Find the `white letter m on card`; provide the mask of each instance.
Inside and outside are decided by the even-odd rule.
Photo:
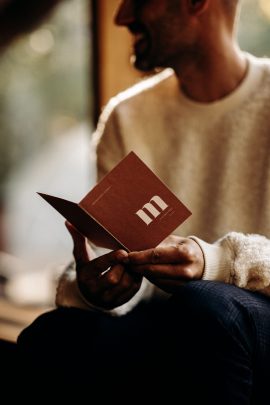
[[[168,206],[159,196],[155,196],[151,198],[150,202],[146,203],[142,208],[136,212],[136,215],[147,225],[148,225],[153,222],[153,220],[159,216]],[[155,205],[152,205],[154,201]]]

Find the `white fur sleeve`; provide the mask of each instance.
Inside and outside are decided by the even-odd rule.
[[[163,298],[163,294],[152,284],[144,278],[140,289],[128,302],[122,305],[111,310],[106,310],[100,307],[95,306],[86,300],[81,293],[78,287],[76,277],[75,267],[73,262],[65,271],[60,278],[59,281],[56,294],[56,306],[61,307],[75,307],[77,308],[107,313],[113,316],[120,316],[125,314],[132,310],[139,302],[144,301],[148,301],[157,296]]]
[[[234,284],[239,287],[262,292],[270,296],[270,240],[263,236],[254,234],[246,234],[231,232],[226,235],[213,244],[209,244],[193,236],[190,237],[199,244],[203,252],[205,260],[205,266],[203,279],[210,280],[216,280]]]

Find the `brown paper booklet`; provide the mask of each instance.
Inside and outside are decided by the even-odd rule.
[[[124,248],[129,251],[142,250],[156,246],[171,233],[192,214],[185,206],[143,162],[134,152],[130,152],[127,156],[90,191],[78,204],[61,198],[42,193],[37,193],[42,197],[58,211],[84,235],[97,246],[113,249]]]

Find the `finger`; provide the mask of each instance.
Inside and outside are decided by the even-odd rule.
[[[178,244],[175,246],[171,246],[165,247],[159,246],[153,249],[149,249],[144,251],[132,252],[129,253],[129,257],[130,263],[135,264],[148,264],[150,263],[155,264],[159,263],[160,264],[173,263],[184,262],[192,259],[192,253],[190,247],[186,244]]]
[[[110,267],[108,271],[104,274],[101,273],[97,283],[98,283],[100,290],[104,290],[111,289],[117,286],[121,283],[122,278],[124,274],[125,270],[124,266],[120,264],[116,264],[116,265]]]
[[[113,251],[99,257],[91,261],[88,266],[89,266],[89,270],[91,270],[91,274],[89,274],[90,278],[92,275],[92,277],[101,276],[107,270],[112,266],[116,265],[117,264],[123,264],[127,262],[128,260],[128,253],[125,251],[121,249],[122,250]]]
[[[139,283],[133,284],[131,288],[120,293],[116,296],[114,296],[114,302],[116,307],[122,305],[127,302],[139,291],[141,284],[141,282],[137,282]]]
[[[73,252],[73,253],[77,266],[81,266],[87,263],[91,260],[91,258],[87,249],[87,239],[71,224],[67,221],[66,220],[65,225],[69,232],[73,240],[74,245]]]
[[[102,296],[102,300],[106,303],[107,302],[112,302],[118,303],[120,301],[125,302],[125,298],[126,296],[131,294],[131,290],[133,292],[137,291],[140,287],[142,280],[142,276],[138,281],[138,278],[134,279],[134,277],[126,272],[124,272],[122,277],[121,280],[118,285],[114,286],[114,288],[110,289],[108,289],[104,292]]]
[[[65,225],[72,237],[73,241],[77,242],[77,240],[81,241],[83,244],[85,240],[85,245],[86,253],[83,261],[87,261],[87,257],[89,262],[89,260],[93,260],[96,256],[96,255],[90,244],[88,239],[83,236],[72,224],[67,221],[65,221]]]
[[[83,274],[84,284],[88,286],[88,290],[91,290],[92,294],[99,296],[105,292],[105,291],[110,290],[117,286],[120,283],[125,270],[121,264],[117,264],[109,268],[109,269],[106,273],[96,274],[91,270],[93,269],[84,268],[79,274],[80,282]],[[94,262],[89,263],[92,265]]]
[[[146,277],[148,278],[151,277],[157,278],[166,279],[170,278],[174,280],[180,279],[187,280],[191,280],[195,278],[195,270],[191,267],[186,266],[188,265],[170,264],[159,264],[153,265],[150,264],[146,265],[137,265],[131,267],[131,271]]]

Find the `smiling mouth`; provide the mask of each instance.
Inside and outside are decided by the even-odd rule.
[[[133,44],[136,55],[141,55],[147,52],[150,46],[149,36],[143,25],[137,23],[133,23],[128,27],[134,39],[134,43]]]
[[[136,34],[134,38],[134,47],[136,54],[143,54],[147,52],[149,48],[149,44],[148,37],[143,33],[139,34]]]

